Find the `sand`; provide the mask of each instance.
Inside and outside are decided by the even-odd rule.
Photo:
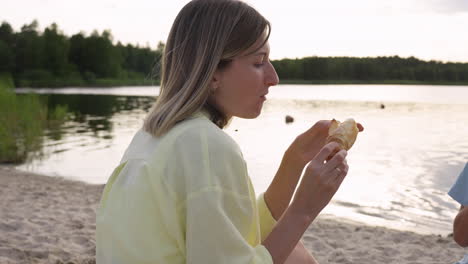
[[[18,171],[8,166],[0,166],[0,264],[21,263],[49,263],[54,264],[95,263],[95,214],[104,185],[92,185],[56,177],[51,177]],[[303,242],[321,264],[332,263],[395,263],[404,264],[453,263],[461,258],[466,250],[455,244],[452,238],[435,235],[422,235],[410,232],[399,231],[324,217],[321,217],[311,225],[303,238]]]
[[[95,249],[95,215],[103,185],[92,185],[71,181],[56,177],[50,177],[21,172],[8,167],[0,166],[0,264],[13,263],[94,263]]]

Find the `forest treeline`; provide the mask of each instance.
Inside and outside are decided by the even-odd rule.
[[[55,23],[46,28],[42,32],[38,31],[38,22],[34,21],[30,24],[24,25],[19,32],[15,32],[7,22],[3,22],[0,26],[0,72],[11,73],[16,87],[52,87],[75,86],[90,86],[139,85],[151,83],[150,73],[155,63],[160,61],[163,46],[161,43],[158,49],[152,49],[148,47],[140,47],[129,44],[125,45],[119,42],[113,45],[113,37],[109,31],[100,32],[95,31],[87,37],[84,33],[78,33],[69,37],[63,34]]]
[[[45,28],[42,32],[38,30],[38,21],[25,25],[16,33],[6,21],[0,25],[0,71],[11,75],[16,87],[48,87],[141,85],[158,83],[157,74],[160,61],[164,45],[161,41],[155,48],[137,46],[129,44],[115,43],[110,31],[99,32],[95,31],[89,35],[81,32],[70,37],[63,34],[55,23]],[[307,83],[416,83],[439,84],[468,84],[468,63],[459,63],[432,61],[424,61],[413,57],[403,58],[396,56],[390,57],[363,58],[349,57],[309,57],[294,59],[285,59],[272,61],[281,80],[286,82]]]
[[[390,57],[363,58],[347,57],[309,57],[298,59],[284,59],[272,62],[280,78],[288,80],[298,80],[298,82],[313,83],[381,83],[383,84],[388,83],[415,84],[419,83],[438,84],[468,84],[468,63],[444,63],[437,61],[426,61],[420,60],[414,57],[404,58],[396,56]]]

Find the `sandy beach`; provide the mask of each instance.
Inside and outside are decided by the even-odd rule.
[[[8,166],[0,166],[0,264],[21,263],[41,263],[62,264],[95,263],[95,245],[95,214],[102,190],[104,185],[92,185],[56,177],[51,177],[18,171]],[[333,219],[329,217],[320,217],[309,229],[303,238],[303,242],[321,264],[332,263],[397,263],[402,264],[453,263],[463,256],[465,250],[454,243],[451,237],[444,237],[437,235],[422,235],[410,232],[405,232]]]

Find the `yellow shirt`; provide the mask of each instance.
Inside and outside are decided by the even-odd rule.
[[[136,134],[124,155],[120,164],[113,172],[103,192],[96,222],[96,264],[157,264],[188,263],[198,264],[245,263],[272,263],[272,258],[268,251],[261,243],[276,223],[266,205],[262,195],[256,198],[241,151],[236,142],[200,112],[178,124],[162,137],[156,138],[141,130]]]

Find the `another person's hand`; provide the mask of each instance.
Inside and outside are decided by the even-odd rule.
[[[314,218],[318,215],[323,208],[327,205],[338,189],[347,174],[349,168],[346,161],[347,151],[345,150],[339,150],[339,144],[332,142],[324,146],[320,151],[307,166],[293,201],[293,205],[299,213]],[[333,157],[326,162],[327,158],[331,156]]]
[[[455,242],[459,245],[463,247],[468,247],[468,207],[462,206],[461,207],[459,211],[454,220],[453,229],[453,233]]]

